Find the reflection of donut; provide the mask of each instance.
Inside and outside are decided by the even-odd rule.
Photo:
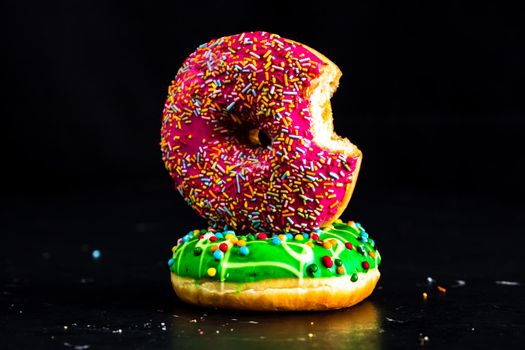
[[[187,58],[169,89],[169,93],[164,109],[161,146],[165,163],[178,189],[189,204],[215,228],[222,229],[225,225],[241,232],[283,232],[302,233],[313,228],[328,226],[338,218],[348,203],[356,181],[361,159],[361,152],[347,140],[334,134],[329,99],[336,89],[341,72],[335,64],[319,53],[301,44],[264,32],[255,32],[224,37],[202,45]]]
[[[349,309],[339,310],[330,312],[292,313],[282,313],[277,317],[271,313],[263,313],[229,312],[227,317],[222,313],[216,313],[209,309],[204,318],[199,310],[179,308],[176,317],[172,318],[169,335],[173,343],[171,348],[179,348],[183,341],[191,336],[191,344],[194,349],[201,349],[216,346],[217,342],[217,330],[220,330],[220,347],[225,348],[238,348],[241,341],[250,339],[250,348],[282,348],[284,343],[295,344],[299,341],[303,342],[302,349],[310,348],[327,349],[367,349],[372,350],[381,348],[381,312],[373,303],[366,301]],[[201,334],[197,338],[194,334]]]
[[[218,232],[214,230],[198,230],[192,231],[182,238],[174,249],[173,257],[169,261],[173,285],[176,293],[184,301],[195,304],[212,307],[257,310],[315,310],[343,308],[356,304],[371,294],[379,278],[378,266],[381,260],[379,252],[375,248],[375,243],[361,226],[352,222],[344,224],[338,220],[332,227],[306,234],[280,234],[269,238],[263,233],[238,236],[232,231]]]

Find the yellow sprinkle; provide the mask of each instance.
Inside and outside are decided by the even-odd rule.
[[[208,276],[213,277],[216,275],[217,271],[215,268],[211,267],[207,270],[207,272]]]
[[[234,235],[230,233],[225,235],[225,239],[229,240],[231,237],[234,237]]]
[[[340,219],[338,219],[334,222],[339,224],[342,223],[342,220]]]
[[[422,295],[424,301],[426,301],[428,298],[428,294],[425,292],[423,292]]]
[[[294,236],[294,239],[300,241],[302,241],[304,239],[303,235],[299,234],[298,234]]]
[[[314,246],[314,243],[310,242],[308,242],[305,244],[311,248],[315,247]]]
[[[326,249],[330,249],[332,248],[332,244],[328,241],[324,241],[323,243],[323,247]]]
[[[175,252],[177,250],[178,246],[173,246],[172,248],[172,252]]]
[[[337,244],[337,240],[335,239],[330,239],[329,242],[333,245],[331,246],[336,246]]]

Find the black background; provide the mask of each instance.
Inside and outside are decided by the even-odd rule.
[[[204,317],[201,310],[184,306],[171,292],[166,265],[174,241],[189,230],[206,225],[175,191],[163,164],[159,147],[161,115],[168,86],[185,58],[200,44],[213,38],[253,30],[265,30],[302,42],[325,54],[342,69],[343,76],[332,102],[336,131],[356,144],[365,154],[353,200],[342,218],[361,221],[379,245],[383,258],[380,284],[364,308],[373,309],[379,324],[369,332],[385,347],[407,348],[420,346],[428,334],[431,345],[449,348],[523,348],[525,330],[522,250],[525,224],[523,146],[525,119],[523,88],[525,81],[525,5],[514,2],[419,1],[409,2],[342,1],[309,3],[301,1],[143,1],[2,1],[1,9],[2,86],[0,240],[0,348],[67,348],[88,343],[92,348],[230,348],[244,341],[253,349],[289,346],[290,333],[304,338],[302,322],[325,324],[325,331],[334,335],[328,347],[371,348],[360,330],[359,311],[337,314],[358,328],[355,340],[343,329],[335,330],[326,314],[270,315],[235,314],[241,322],[229,338],[221,332],[221,344],[210,336],[194,338],[201,326],[210,335],[233,314],[208,310],[208,324],[191,322]],[[430,275],[449,291],[439,296],[434,285],[425,283]],[[255,318],[269,333],[258,333],[247,324]],[[101,249],[102,259],[91,259],[92,249]],[[431,295],[425,304],[420,298],[423,290]]]
[[[5,1],[2,37],[6,98],[3,104],[4,171],[8,178],[3,187],[10,192],[48,193],[106,187],[125,182],[160,182],[167,188],[167,174],[163,168],[158,145],[160,119],[168,85],[184,59],[200,44],[213,38],[249,30],[266,30],[303,42],[325,54],[341,67],[343,74],[339,89],[332,100],[337,133],[348,137],[364,151],[364,163],[355,197],[366,196],[369,191],[395,190],[431,194],[475,195],[502,200],[518,201],[524,194],[523,160],[521,139],[525,121],[522,88],[525,81],[524,8],[491,3],[452,1],[378,4],[366,1],[327,4],[277,1],[253,2],[196,1],[92,2],[85,1],[29,2]]]

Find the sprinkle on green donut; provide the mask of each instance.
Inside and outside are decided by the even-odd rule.
[[[219,232],[212,229],[191,231],[178,241],[178,245],[173,247],[173,255],[169,262],[170,271],[179,276],[193,278],[197,281],[201,279],[241,283],[280,278],[322,278],[347,276],[351,281],[357,281],[358,273],[366,273],[380,264],[381,260],[380,254],[375,247],[375,243],[361,225],[352,221],[346,224],[339,220],[332,227],[315,230],[306,234],[293,236],[285,234],[273,235],[237,235],[232,231]],[[221,258],[217,259],[218,252],[222,253]],[[333,263],[327,264],[328,259]]]

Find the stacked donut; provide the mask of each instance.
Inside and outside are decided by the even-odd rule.
[[[181,239],[173,250],[170,266],[175,291],[183,300],[200,305],[230,308],[266,310],[312,310],[347,307],[360,301],[371,293],[379,277],[377,267],[380,257],[372,241],[360,225],[336,221],[347,206],[354,188],[362,157],[361,153],[350,141],[334,134],[330,98],[337,87],[341,73],[337,66],[315,50],[293,41],[265,32],[252,32],[220,38],[202,45],[186,59],[170,87],[164,108],[161,132],[161,147],[165,164],[182,196],[209,224],[209,229],[192,231]]]

